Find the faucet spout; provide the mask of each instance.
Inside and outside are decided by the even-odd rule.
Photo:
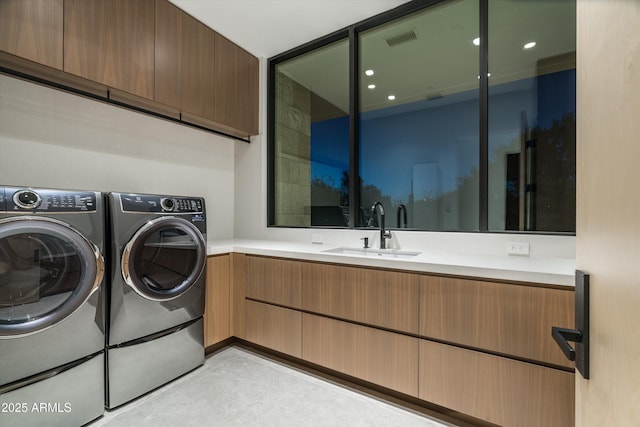
[[[377,201],[372,205],[371,212],[371,217],[375,218],[378,213],[378,222],[380,230],[380,249],[386,249],[386,239],[391,238],[391,234],[390,230],[385,230],[385,216],[384,207],[381,202]]]
[[[397,209],[397,227],[399,228],[403,227],[402,225],[404,222],[404,228],[407,228],[407,209],[405,205],[404,204],[400,204]]]

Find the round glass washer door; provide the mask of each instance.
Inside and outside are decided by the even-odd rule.
[[[35,333],[46,329],[66,319],[79,309],[100,286],[104,273],[104,260],[98,248],[81,234],[66,223],[49,218],[27,217],[12,217],[0,221],[0,339],[6,339]]]
[[[185,293],[195,284],[202,274],[206,265],[206,244],[202,235],[198,229],[188,221],[174,217],[164,217],[150,221],[138,230],[126,246],[123,252],[121,264],[122,276],[126,283],[139,295],[152,301],[164,301],[174,299]]]

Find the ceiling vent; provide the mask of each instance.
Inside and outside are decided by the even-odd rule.
[[[417,36],[414,31],[409,31],[386,39],[386,41],[389,47],[393,47],[397,45],[411,41],[417,39]]]

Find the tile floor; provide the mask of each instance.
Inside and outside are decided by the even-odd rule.
[[[273,361],[239,347],[229,347],[207,357],[205,365],[161,388],[106,414],[89,425],[90,427],[143,426],[199,427],[206,426],[334,426],[444,427],[453,425],[441,422],[379,400]]]

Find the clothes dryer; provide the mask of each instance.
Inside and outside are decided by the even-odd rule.
[[[0,403],[1,407],[0,424],[26,426],[79,426],[101,416],[104,411],[104,377],[105,305],[103,285],[104,263],[102,252],[104,248],[104,212],[102,195],[98,192],[10,187],[0,185]]]
[[[114,408],[166,383],[204,363],[203,325],[206,255],[206,223],[204,198],[194,197],[110,193],[107,197],[108,204],[111,254],[110,259],[109,314],[107,348],[107,408]]]

